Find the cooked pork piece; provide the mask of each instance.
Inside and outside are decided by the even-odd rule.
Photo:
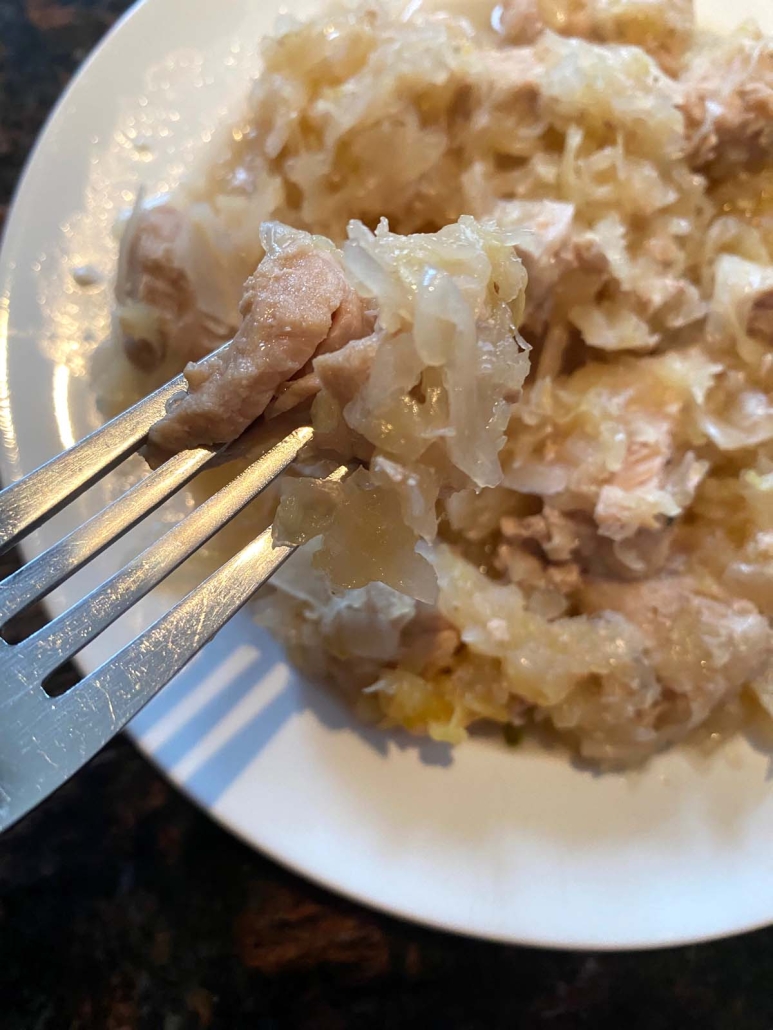
[[[708,49],[693,62],[682,80],[684,93],[681,105],[685,118],[688,141],[688,156],[692,166],[713,176],[769,160],[773,154],[773,44],[755,33],[740,30],[737,34]]]
[[[637,752],[642,758],[659,748],[683,738],[692,729],[702,723],[717,706],[736,697],[741,688],[763,672],[773,656],[773,631],[752,603],[731,598],[688,577],[665,577],[635,584],[606,581],[590,581],[582,592],[583,609],[591,615],[611,611],[620,613],[643,634],[646,663],[638,678],[610,673],[574,690],[550,715],[558,727],[579,735],[582,753],[589,758],[630,761]]]
[[[263,413],[274,398],[287,392],[289,382],[316,354],[339,350],[352,339],[368,334],[370,323],[364,304],[349,283],[333,249],[307,233],[275,233],[276,244],[247,283],[241,309],[243,322],[232,342],[224,349],[185,369],[189,391],[151,431],[149,444],[158,451],[172,453],[191,447],[232,442]],[[302,390],[309,396],[317,382],[307,379]]]
[[[130,361],[144,371],[151,371],[168,359],[179,363],[201,359],[230,337],[238,324],[238,299],[232,284],[217,284],[207,297],[202,279],[218,277],[218,264],[189,214],[170,203],[143,208],[141,197],[123,232],[116,288],[118,315],[125,351]],[[207,275],[199,275],[192,252],[206,254]]]

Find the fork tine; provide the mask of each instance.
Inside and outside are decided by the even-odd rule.
[[[151,426],[165,414],[167,401],[188,387],[184,376],[180,375],[73,446],[4,490],[0,496],[0,553],[7,549],[113,468],[142,444]]]
[[[233,518],[273,480],[293,462],[302,448],[313,439],[312,427],[301,427],[293,431],[241,474],[206,501],[98,588],[35,634],[15,647],[17,662],[25,664],[40,681],[73,656],[157,585],[213,535]]]
[[[52,590],[151,512],[192,478],[216,453],[205,447],[175,455],[90,519],[37,557],[0,582],[0,627],[6,624],[10,618]]]
[[[173,607],[144,632],[63,697],[81,706],[104,706],[108,697],[117,729],[138,712],[246,603],[295,550],[294,546],[274,545],[269,527]],[[93,744],[95,751],[105,741],[95,740]],[[105,733],[106,738],[113,735],[113,728]]]
[[[39,688],[30,690],[15,714],[13,698],[5,713],[12,725],[0,723],[0,739],[7,727],[17,740],[22,734],[26,740],[22,760],[11,761],[6,769],[0,762],[0,832],[10,826],[77,771],[180,671],[291,555],[296,547],[273,544],[270,527],[189,593],[142,634],[60,698],[47,698]],[[333,481],[342,479],[349,470],[343,465],[326,478]]]

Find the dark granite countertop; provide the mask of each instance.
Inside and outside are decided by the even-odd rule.
[[[42,808],[0,840],[0,1026],[5,1030],[190,1030],[207,1027],[240,1030],[421,1027],[425,1030],[497,1030],[501,1028],[652,1028],[766,1030],[773,1028],[773,929],[709,945],[640,954],[588,955],[509,948],[429,932],[368,911],[313,887],[236,842],[175,791],[121,738]],[[0,212],[4,213],[12,188],[41,123],[76,66],[127,5],[126,0],[0,0]]]

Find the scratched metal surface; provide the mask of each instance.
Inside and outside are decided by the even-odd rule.
[[[92,757],[171,680],[251,597],[295,550],[292,546],[274,545],[269,527],[170,608],[156,622],[83,679],[77,689],[53,697],[43,688],[54,672],[151,591],[282,473],[313,438],[312,428],[297,427],[94,590],[29,637],[13,644],[0,639],[0,831],[5,830],[46,797]],[[137,484],[130,491],[0,584],[0,629],[83,563],[105,527],[105,544],[122,529],[135,524],[143,511],[146,486],[161,483],[161,500],[186,478],[190,466],[197,468],[218,455],[202,448],[173,456]],[[89,476],[73,476],[59,470],[74,465],[100,468],[104,442],[129,438],[136,449],[164,406],[163,399],[182,385],[179,379],[139,402],[68,451],[0,493],[0,546],[7,547],[24,525],[31,525],[44,516],[47,505],[39,499],[51,493],[56,504],[70,493],[48,489],[45,483],[65,480],[76,495]],[[342,465],[327,478],[336,481],[348,471]]]

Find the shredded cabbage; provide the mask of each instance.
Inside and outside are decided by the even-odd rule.
[[[696,33],[691,0],[505,0],[489,13],[395,0],[351,0],[303,22],[288,18],[262,46],[262,68],[239,115],[169,197],[141,198],[124,224],[116,290],[116,334],[145,389],[188,362],[189,396],[154,433],[196,409],[200,438],[177,434],[178,445],[226,442],[254,418],[310,420],[317,450],[292,469],[267,507],[277,539],[303,545],[257,602],[259,616],[307,673],[339,685],[364,717],[457,744],[476,723],[545,724],[594,762],[634,763],[677,741],[751,691],[773,717],[773,42],[749,25],[726,39]],[[313,478],[344,462],[357,469],[338,484]],[[209,352],[236,332],[238,345],[207,361]]]

